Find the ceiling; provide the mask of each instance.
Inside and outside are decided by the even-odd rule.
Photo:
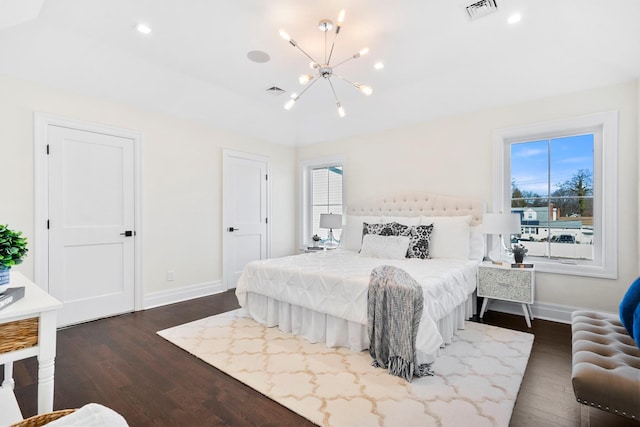
[[[627,81],[640,77],[640,0],[497,0],[499,11],[471,22],[464,8],[473,0],[247,0],[237,1],[199,0],[0,0],[0,74],[39,82],[70,91],[178,116],[276,143],[301,145],[383,130],[436,118]],[[279,36],[278,30],[284,28],[304,50],[321,60],[325,35],[316,28],[320,18],[335,20],[343,7],[347,14],[335,46],[334,60],[346,59],[366,45],[371,53],[341,66],[338,73],[349,79],[374,86],[369,98],[342,81],[333,83],[347,115],[340,119],[330,87],[322,80],[304,94],[290,112],[282,108],[290,93],[302,90],[297,76],[309,72],[309,60]],[[249,50],[265,51],[271,60],[260,64],[247,59]],[[153,32],[145,37],[133,29],[139,21],[148,24]],[[275,85],[288,92],[277,96],[265,91]],[[521,13],[521,22],[510,25],[507,20],[514,13]],[[380,60],[386,65],[381,71],[372,67]]]

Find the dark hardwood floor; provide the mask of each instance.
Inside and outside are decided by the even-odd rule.
[[[90,402],[97,402],[112,408],[124,416],[131,426],[304,426],[313,424],[248,387],[169,343],[155,333],[159,330],[237,308],[236,297],[231,291],[218,295],[96,321],[59,330],[56,366],[54,409],[76,408]],[[580,426],[580,409],[574,398],[570,382],[571,366],[570,326],[536,319],[530,332],[535,334],[534,346],[510,425],[514,427]],[[14,364],[15,395],[25,417],[36,413],[37,364],[34,357]],[[523,317],[489,311],[483,322],[508,328],[527,331]],[[611,427],[638,426],[637,422],[591,409],[591,426]]]

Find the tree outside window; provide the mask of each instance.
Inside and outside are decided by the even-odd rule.
[[[518,240],[526,246],[530,256],[565,259],[594,260],[594,252],[594,225],[594,185],[593,181],[594,161],[594,133],[582,133],[567,136],[512,143],[510,156],[511,162],[511,212],[521,213],[522,232],[514,242]]]

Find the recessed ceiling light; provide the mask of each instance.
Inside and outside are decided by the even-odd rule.
[[[381,62],[376,62],[378,63],[374,64],[374,67],[376,70],[380,70],[384,68],[384,64]]]
[[[150,34],[152,30],[151,29],[148,25],[141,23],[140,23],[135,26],[136,30],[142,34],[146,35]]]
[[[514,24],[520,22],[522,17],[520,14],[517,13],[512,15],[508,18],[508,23],[510,24]]]
[[[247,54],[248,59],[254,62],[259,63],[265,63],[269,61],[270,57],[267,53],[262,51],[255,50],[253,51],[249,51]]]

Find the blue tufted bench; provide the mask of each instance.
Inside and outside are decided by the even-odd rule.
[[[588,408],[593,407],[640,421],[640,350],[621,323],[617,315],[593,311],[580,310],[572,313],[572,384],[577,401],[582,404],[581,410],[583,421],[588,423]]]

